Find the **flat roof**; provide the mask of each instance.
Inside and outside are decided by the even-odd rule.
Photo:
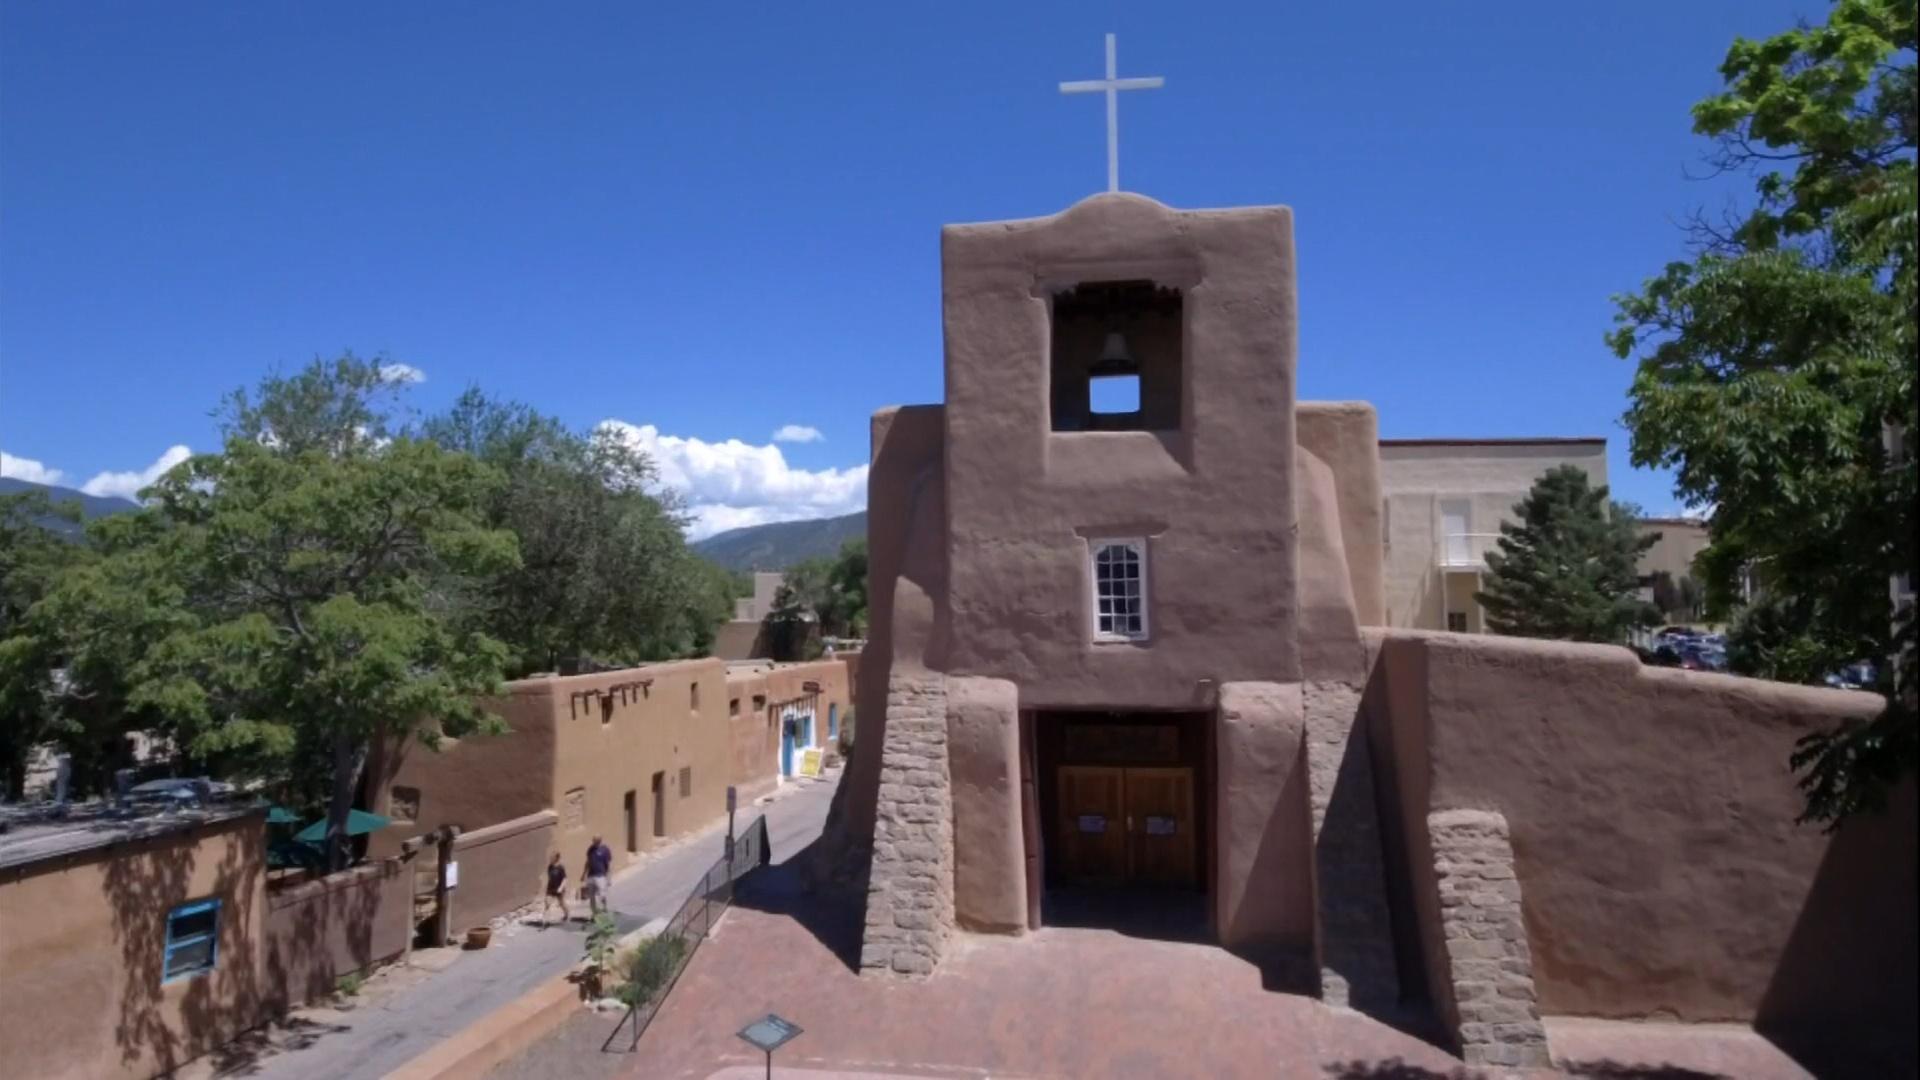
[[[250,804],[225,804],[195,809],[142,806],[121,810],[106,802],[71,803],[64,817],[54,816],[51,803],[0,806],[0,822],[8,827],[0,836],[0,869],[8,869],[125,842],[189,830],[265,812],[265,806]]]
[[[1541,436],[1536,437],[1454,438],[1383,438],[1378,440],[1379,446],[1515,446],[1538,445],[1605,445],[1607,439],[1600,437]]]

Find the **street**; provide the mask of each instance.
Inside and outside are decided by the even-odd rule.
[[[551,927],[519,924],[497,930],[490,948],[463,952],[441,971],[393,973],[407,985],[351,1009],[300,1010],[289,1031],[272,1033],[273,1049],[259,1054],[229,1048],[192,1064],[187,1072],[192,1075],[257,1077],[263,1080],[324,1080],[380,1077],[545,981],[563,973],[583,955],[586,923]],[[661,853],[613,882],[611,902],[623,928],[636,928],[653,919],[671,916],[722,852],[725,819]],[[745,807],[737,818],[741,830],[759,813],[767,818],[773,860],[784,859],[819,837],[839,775],[837,771],[823,781],[800,781],[763,806]]]

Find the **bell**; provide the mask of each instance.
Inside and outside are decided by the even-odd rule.
[[[1136,374],[1139,369],[1121,332],[1114,330],[1107,333],[1101,355],[1089,371],[1092,376],[1104,376]]]

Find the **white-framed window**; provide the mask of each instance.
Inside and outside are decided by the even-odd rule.
[[[1146,542],[1141,539],[1090,540],[1090,567],[1093,601],[1092,628],[1094,640],[1117,641],[1142,641],[1148,637]]]

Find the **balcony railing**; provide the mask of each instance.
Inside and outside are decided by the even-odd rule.
[[[1488,551],[1495,549],[1500,533],[1453,533],[1442,536],[1438,551],[1438,564],[1444,569],[1480,570],[1486,567],[1485,556]]]

